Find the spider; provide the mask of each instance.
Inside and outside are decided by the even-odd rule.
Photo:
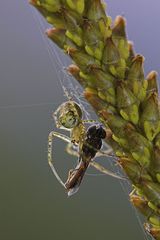
[[[93,166],[98,170],[106,174],[110,175],[119,179],[123,179],[123,178],[106,169],[102,166],[94,161],[94,157],[97,155],[108,154],[112,153],[110,149],[104,152],[100,151],[102,144],[102,139],[106,138],[106,133],[104,129],[101,124],[93,124],[87,128],[85,123],[92,123],[96,121],[92,120],[86,120],[82,118],[82,110],[79,104],[72,100],[68,100],[59,106],[57,110],[52,114],[56,124],[56,127],[62,129],[70,131],[70,137],[67,136],[58,132],[52,131],[49,133],[48,140],[48,163],[52,170],[55,176],[62,186],[67,190],[68,196],[70,196],[77,192],[78,190],[84,175],[89,165]],[[77,156],[79,161],[75,169],[70,170],[68,176],[66,183],[64,183],[58,174],[54,166],[52,156],[52,146],[54,137],[57,137],[67,142],[68,144],[66,149],[68,153],[72,155]]]

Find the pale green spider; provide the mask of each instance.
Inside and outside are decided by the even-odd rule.
[[[88,163],[84,166],[84,162],[86,161],[85,155],[82,150],[84,144],[88,144],[85,142],[87,132],[86,123],[92,123],[96,121],[90,120],[84,120],[82,117],[82,111],[80,106],[74,101],[70,100],[65,102],[59,106],[57,110],[52,114],[56,124],[56,127],[62,129],[70,131],[70,137],[67,136],[58,132],[52,131],[49,133],[48,140],[48,162],[55,176],[60,183],[68,192],[69,196],[75,193],[78,189],[81,181],[88,166],[90,165],[92,166],[101,172],[119,179],[124,179],[123,177],[119,176],[108,170],[96,162],[91,157],[87,159]],[[68,144],[66,149],[69,154],[79,157],[79,162],[75,169],[70,171],[68,178],[66,183],[64,183],[58,174],[53,164],[52,153],[52,146],[54,137],[57,137],[67,142]],[[104,152],[95,149],[95,155],[98,151],[99,156],[103,154],[108,155],[113,151],[109,149]],[[72,189],[68,188],[68,183],[74,180],[72,179],[75,178],[76,183],[77,187]],[[94,149],[91,145],[89,149]],[[75,151],[74,146],[77,147]]]

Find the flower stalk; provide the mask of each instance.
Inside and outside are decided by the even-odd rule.
[[[145,228],[156,240],[160,240],[160,113],[158,95],[157,74],[154,70],[145,77],[143,66],[144,66],[144,57],[134,52],[132,43],[128,41],[126,31],[126,20],[121,16],[117,16],[113,24],[111,19],[106,13],[106,5],[100,0],[30,0],[30,2],[44,17],[54,27],[46,31],[47,36],[70,56],[74,63],[68,67],[68,72],[77,79],[84,89],[84,96],[91,105],[98,116],[105,126],[107,135],[106,141],[113,149],[118,158],[119,163],[124,170],[133,185],[134,190],[130,196],[131,202],[146,218]]]

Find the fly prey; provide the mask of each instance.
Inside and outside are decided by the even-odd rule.
[[[57,110],[52,114],[56,124],[56,127],[62,129],[70,131],[70,137],[67,136],[58,132],[51,131],[48,138],[48,162],[54,174],[63,187],[67,190],[68,196],[70,196],[77,192],[86,171],[90,164],[91,165],[98,170],[108,175],[110,175],[119,179],[123,179],[123,178],[106,169],[102,166],[94,161],[95,156],[99,152],[99,155],[103,154],[107,154],[112,153],[110,149],[105,152],[99,151],[102,147],[102,139],[106,138],[106,133],[102,125],[93,123],[95,120],[86,120],[82,118],[82,110],[80,106],[74,101],[70,100],[65,102],[59,106]],[[78,163],[75,169],[70,170],[68,176],[66,183],[64,183],[58,174],[54,166],[52,155],[52,146],[54,137],[57,137],[67,142],[68,143],[67,148],[68,153],[78,157]],[[86,125],[88,123],[93,124],[87,129]]]
[[[79,162],[75,169],[74,170],[70,170],[68,178],[65,184],[66,189],[67,188],[69,196],[74,194],[74,193],[78,191],[80,184],[87,169],[92,160],[95,156],[98,150],[100,150],[102,146],[102,138],[103,140],[106,136],[106,133],[104,129],[103,129],[101,125],[93,125],[87,129],[86,135],[83,141],[81,149],[79,149]]]

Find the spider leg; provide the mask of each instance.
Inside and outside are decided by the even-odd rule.
[[[96,155],[97,157],[107,155],[105,156],[114,157],[113,153],[113,149],[111,148],[108,149],[103,151],[99,150],[98,151]]]
[[[84,119],[83,118],[82,123],[96,123],[97,121],[96,120],[88,119]]]
[[[117,178],[117,179],[126,180],[126,178],[124,177],[122,177],[118,175],[107,169],[100,164],[94,161],[91,161],[90,164],[90,166],[94,167],[97,170],[107,175]],[[67,153],[74,156],[79,157],[79,154],[77,150],[73,149],[73,145],[69,143],[66,148]],[[103,152],[103,154],[100,153],[100,155],[96,155],[96,156],[100,156],[103,155],[103,157],[106,152],[106,155],[114,150],[110,149],[107,149],[107,150]]]
[[[66,189],[65,185],[61,178],[59,176],[54,166],[52,156],[52,146],[54,137],[60,138],[61,139],[69,143],[71,142],[69,137],[66,136],[57,132],[52,131],[49,133],[48,140],[48,163],[53,173],[61,185]]]
[[[60,127],[57,115],[58,115],[59,110],[61,109],[61,104],[57,109],[52,115],[53,117],[57,128],[61,128]]]
[[[89,145],[89,147],[97,152],[96,155],[96,156],[100,157],[98,156],[106,156],[111,157],[116,160],[117,160],[117,157],[115,156],[112,148],[109,148],[103,151],[95,148],[96,147],[91,146],[87,143],[85,143],[88,147]]]
[[[92,161],[91,160],[90,165],[99,171],[105,174],[121,180],[126,180],[126,178],[118,175],[107,169],[98,163],[94,161]]]
[[[73,148],[73,144],[72,143],[68,143],[66,147],[66,152],[71,155],[74,156],[79,157],[79,154],[77,150],[79,149],[76,150],[76,149]]]
[[[105,155],[110,157],[114,157],[112,148],[110,148],[108,149],[103,151],[99,150],[97,150],[97,152],[96,157],[104,156]],[[78,157],[79,157],[79,154],[77,150],[73,149],[73,144],[69,143],[70,144],[67,144],[66,150],[68,154]]]

